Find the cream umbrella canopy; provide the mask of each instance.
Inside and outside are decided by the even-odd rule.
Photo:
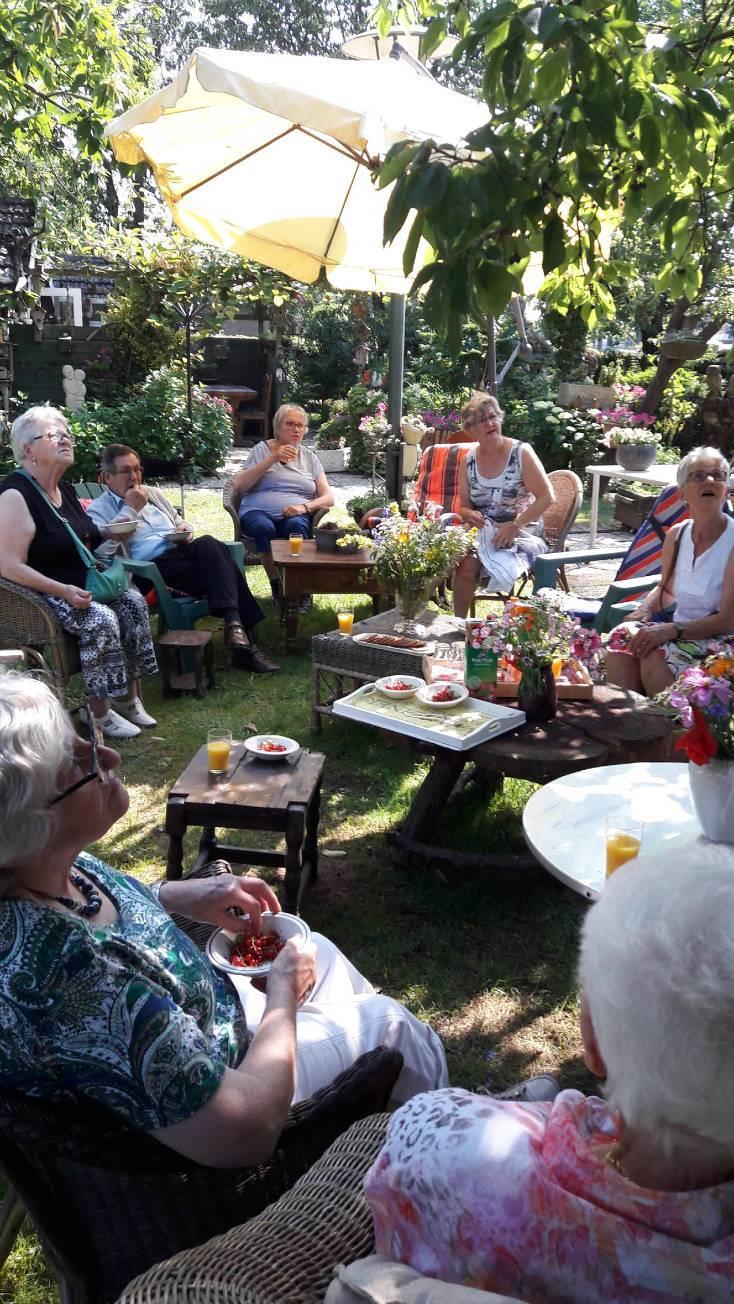
[[[406,293],[412,281],[401,270],[407,225],[388,248],[382,244],[383,219],[391,187],[378,192],[369,171],[396,141],[433,139],[455,145],[487,120],[487,107],[437,84],[432,78],[397,60],[362,62],[327,58],[198,49],[171,83],[109,124],[106,131],[119,161],[131,164],[147,161],[178,226],[187,235],[257,260],[305,282],[315,282],[323,266],[331,285],[343,289]]]

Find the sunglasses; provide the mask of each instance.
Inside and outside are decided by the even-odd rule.
[[[89,758],[89,769],[88,773],[65,789],[48,804],[52,806],[62,801],[88,783],[96,778],[101,784],[106,784],[109,779],[108,772],[100,765],[99,752],[99,747],[103,741],[101,729],[97,724],[88,704],[84,709],[79,712],[80,737],[90,745]]]

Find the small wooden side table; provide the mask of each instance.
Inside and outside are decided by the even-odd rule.
[[[158,638],[158,646],[164,697],[170,697],[182,692],[194,692],[198,698],[204,698],[207,688],[214,688],[213,649],[211,632],[203,630],[169,630]],[[193,659],[193,668],[189,667]]]
[[[233,864],[279,867],[285,861],[284,908],[291,911],[299,910],[308,885],[316,880],[318,867],[317,837],[324,755],[303,750],[292,760],[264,762],[250,757],[241,741],[233,744],[229,768],[224,780],[207,772],[207,746],[201,747],[168,794],[164,827],[169,839],[166,875],[170,879],[180,879],[183,867],[183,836],[190,825],[203,828],[194,869],[220,856]],[[286,852],[233,846],[217,843],[216,827],[234,830],[259,830],[284,834]]]
[[[376,577],[370,552],[366,550],[346,555],[336,552],[324,552],[317,549],[315,540],[304,540],[299,555],[291,555],[289,541],[275,539],[271,546],[272,558],[279,571],[283,588],[286,638],[286,648],[291,649],[297,636],[299,598],[306,594],[366,594],[372,598],[373,610],[378,611],[381,599],[387,592],[385,584]]]

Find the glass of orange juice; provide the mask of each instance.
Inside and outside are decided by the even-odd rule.
[[[642,841],[643,827],[639,821],[627,817],[609,816],[605,820],[606,876],[610,877],[620,866],[638,855]]]
[[[353,621],[353,612],[349,611],[339,611],[337,616],[339,631],[342,635],[349,635],[352,633]]]
[[[301,554],[302,536],[299,534],[291,534],[289,537],[290,551],[292,556],[297,556]]]
[[[555,679],[559,678],[563,669],[564,659],[561,655],[553,658],[551,663],[552,673]]]
[[[232,744],[232,735],[230,731],[216,730],[209,730],[207,736],[208,769],[210,773],[220,775],[226,773]]]

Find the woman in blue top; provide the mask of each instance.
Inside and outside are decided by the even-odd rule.
[[[211,880],[164,882],[154,891],[81,851],[86,842],[99,840],[128,809],[128,793],[115,773],[120,755],[91,736],[79,738],[58,700],[45,685],[24,675],[4,674],[0,681],[0,1085],[42,1099],[93,1099],[187,1157],[214,1167],[250,1166],[271,1156],[292,1101],[307,1098],[375,1045],[393,1045],[403,1053],[406,1063],[394,1093],[397,1100],[448,1082],[440,1039],[396,1002],[378,994],[331,942],[316,935],[309,944],[290,940],[272,965],[264,995],[245,977],[232,980],[218,972],[171,918],[171,911],[215,926],[232,926],[231,907],[244,911],[258,932],[261,910],[280,910],[275,893],[261,880],[225,875]]]
[[[274,437],[257,444],[250,454],[244,468],[233,480],[233,492],[240,495],[239,515],[243,533],[252,536],[270,581],[274,599],[280,600],[280,582],[270,553],[273,539],[287,539],[292,533],[308,539],[311,533],[311,518],[316,511],[333,506],[334,496],[318,457],[301,443],[308,429],[307,413],[299,405],[285,404],[279,407],[273,418]]]

